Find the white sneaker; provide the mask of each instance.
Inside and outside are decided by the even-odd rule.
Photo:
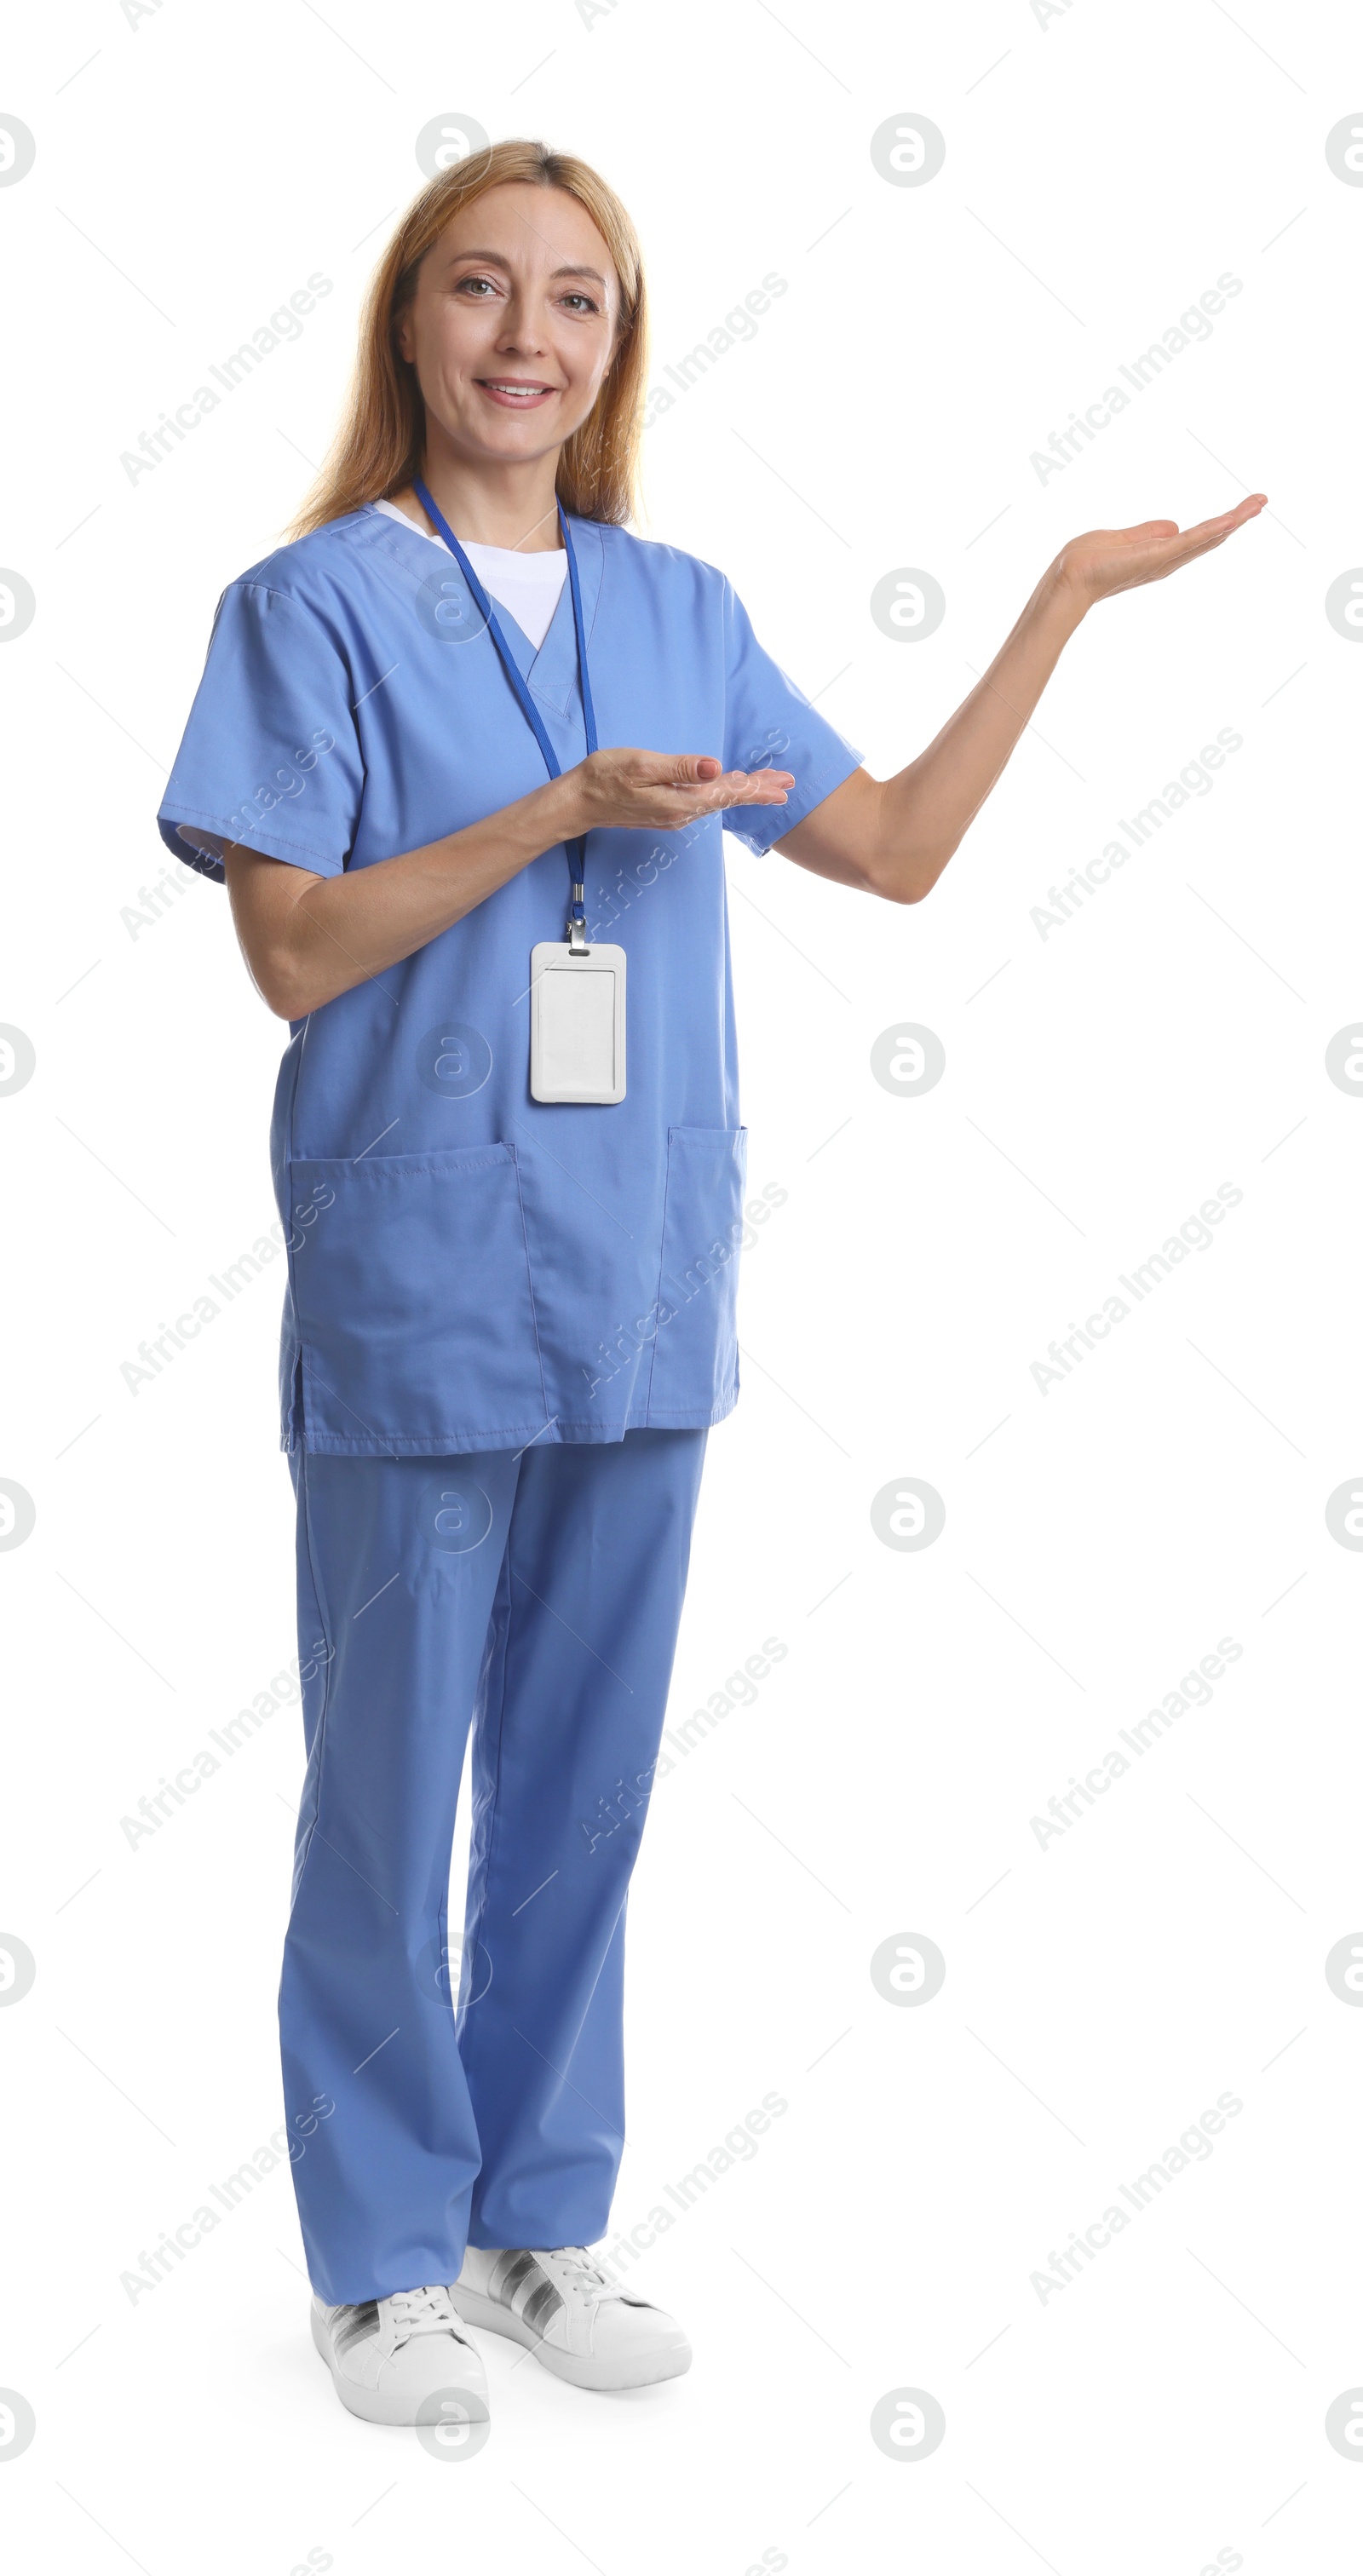
[[[449,2287],[453,2304],[464,2321],[506,2335],[529,2347],[550,2371],[580,2387],[604,2392],[644,2386],[684,2373],[692,2362],[691,2346],[673,2317],[616,2286],[582,2246],[529,2250],[468,2250],[458,2281]]]
[[[486,2378],[480,2355],[462,2331],[445,2285],[434,2285],[360,2304],[328,2306],[314,2296],[311,2313],[312,2336],[317,2350],[330,2369],[340,2402],[353,2414],[375,2423],[452,2429],[465,2425],[475,2444],[489,2420]]]

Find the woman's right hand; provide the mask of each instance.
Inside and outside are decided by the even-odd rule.
[[[639,748],[601,748],[569,771],[547,791],[562,822],[561,838],[574,838],[593,829],[614,828],[669,831],[702,816],[741,805],[783,806],[794,783],[794,774],[777,769],[725,772],[714,756],[660,754]]]
[[[795,778],[782,770],[724,773],[717,758],[612,748],[600,750],[565,774],[479,821],[422,847],[327,877],[238,844],[227,847],[223,861],[240,941],[256,985],[272,1010],[293,1023],[412,954],[465,916],[555,844],[604,826],[668,832],[699,816],[739,805],[783,805]]]

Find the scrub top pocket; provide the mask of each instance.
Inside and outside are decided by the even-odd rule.
[[[648,1421],[665,1428],[672,1417],[694,1423],[699,1409],[731,1405],[737,1386],[736,1302],[748,1130],[671,1126],[668,1131],[667,1173],[656,1335],[648,1404]]]
[[[302,1357],[306,1443],[311,1450],[452,1452],[475,1438],[493,1446],[532,1436],[547,1422],[515,1148],[501,1143],[415,1155],[338,1159],[291,1159],[287,1167],[291,1282]]]

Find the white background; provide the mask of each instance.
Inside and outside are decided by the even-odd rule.
[[[10,1645],[1,1926],[36,1957],[33,1992],[4,2013],[8,2226],[0,2378],[36,2410],[36,2438],[0,2475],[24,2564],[149,2571],[445,2566],[604,2572],[923,2565],[978,2575],[1344,2566],[1363,2485],[1324,2432],[1326,2406],[1363,2380],[1356,2162],[1363,2021],[1326,1984],[1326,1952],[1361,1926],[1356,1601],[1363,1563],[1326,1529],[1326,1498],[1359,1470],[1357,1103],[1326,1076],[1325,1046],[1361,1004],[1353,747],[1361,652],[1325,618],[1326,586],[1362,559],[1354,347],[1363,195],[1326,167],[1325,134],[1363,102],[1363,61],[1342,10],[1079,0],[1041,24],[1028,0],[909,12],[797,0],[453,11],[408,0],[66,5],[13,27],[3,101],[37,137],[33,171],[0,197],[9,298],[3,555],[38,603],[0,658],[9,721],[5,1018],[31,1037],[38,1070],[3,1108],[11,1234],[6,1475],[35,1498],[36,1530],[2,1565]],[[624,195],[645,241],[658,380],[772,269],[787,294],[647,435],[647,533],[701,554],[731,575],[765,644],[884,776],[916,754],[972,683],[1066,535],[1161,514],[1198,520],[1262,486],[1273,512],[1174,582],[1105,604],[1079,633],[999,788],[926,907],[881,907],[729,844],[750,1173],[789,1192],[744,1266],[744,1400],[712,1440],[672,1708],[676,1725],[773,1634],[787,1658],[658,1788],[630,1908],[630,2135],[615,2216],[630,2227],[771,2090],[789,2109],[633,2271],[693,2335],[690,2377],[632,2399],[589,2398],[488,2337],[493,2439],[457,2469],[342,2412],[315,2358],[287,2168],[135,2302],[120,2278],[280,2121],[274,2016],[302,1729],[288,1707],[135,1850],[119,1824],[294,1654],[290,1485],[275,1443],[276,1283],[262,1278],[135,1397],[120,1366],[270,1222],[266,1121],[282,1034],[246,983],[221,891],[197,880],[134,937],[124,916],[163,873],[153,820],[224,584],[275,544],[338,417],[367,273],[420,176],[414,137],[443,113],[584,154]],[[315,270],[335,281],[300,337],[135,483],[119,460]],[[1040,1393],[1031,1365],[1225,1182],[1242,1202],[1065,1381]],[[1041,481],[1029,458],[1228,270],[1243,292],[1066,470]],[[1243,747],[1065,926],[1043,939],[1029,915],[1224,727]],[[1243,1649],[1214,1691],[1044,1849],[1030,1823],[1227,1636]],[[1044,2300],[1031,2280],[1225,2092],[1243,2108],[1125,2232]],[[930,638],[892,641],[868,613],[874,583],[904,566],[932,572],[948,606]],[[873,1080],[871,1046],[901,1015],[941,1037],[946,1074],[916,1099]],[[944,1497],[945,1531],[922,1553],[881,1543],[871,1499],[908,1475]],[[945,1954],[942,1992],[903,2010],[872,1985],[872,1952],[914,1932]],[[946,135],[945,167],[921,188],[877,175],[871,134],[917,113]],[[936,2397],[947,2433],[930,2458],[876,2447],[871,2409],[904,2387]]]

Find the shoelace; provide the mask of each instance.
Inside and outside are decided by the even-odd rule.
[[[568,2275],[568,2286],[587,2298],[618,2297],[623,2295],[618,2285],[611,2281],[583,2247],[565,2247],[546,2250],[541,2259],[565,2269]]]
[[[403,2342],[413,2334],[453,2328],[458,2331],[458,2322],[445,2285],[428,2285],[403,2293],[391,2294],[388,2303],[393,2315],[397,2342]]]

